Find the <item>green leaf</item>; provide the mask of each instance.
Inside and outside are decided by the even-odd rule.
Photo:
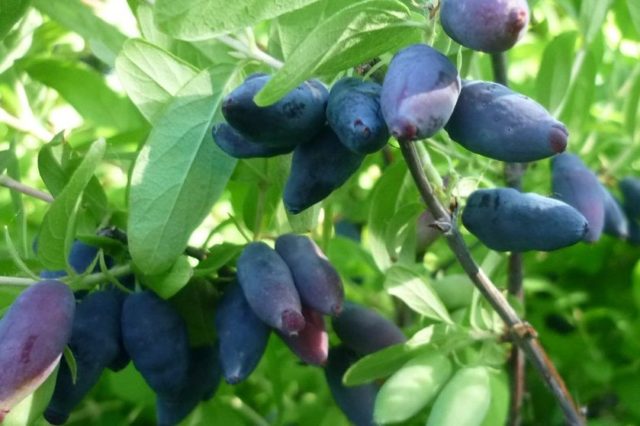
[[[265,106],[274,103],[314,74],[327,74],[337,72],[359,64],[388,51],[395,51],[406,45],[419,40],[419,30],[413,27],[403,25],[410,17],[410,10],[398,0],[367,0],[357,2],[319,23],[289,57],[283,67],[276,73],[256,96],[254,100],[259,105]]]
[[[536,100],[552,112],[559,106],[566,95],[570,82],[574,56],[577,33],[573,31],[564,33],[554,38],[545,48],[542,61],[540,65],[536,82]]]
[[[58,369],[60,367],[56,367],[46,380],[34,392],[11,409],[5,418],[2,424],[4,426],[28,426],[33,424],[42,416],[50,401],[55,387]]]
[[[77,380],[77,362],[74,355],[69,346],[66,346],[64,350],[63,355],[60,362],[65,362],[69,368],[72,383],[75,384]]]
[[[400,161],[387,168],[382,176],[377,183],[373,192],[368,222],[369,226],[369,245],[372,255],[377,266],[383,272],[392,266],[392,260],[386,246],[386,235],[388,223],[393,217],[395,213],[397,203],[401,193],[400,189],[403,185],[407,170],[405,164]]]
[[[318,0],[290,0],[286,1],[274,0],[250,0],[231,2],[220,0],[185,0],[177,2],[172,0],[157,0],[155,6],[155,22],[165,32],[176,38],[184,40],[201,40],[208,39],[226,32],[251,26],[265,20],[270,19],[313,3]]]
[[[65,243],[68,233],[72,232],[71,224],[74,213],[80,201],[82,193],[92,177],[95,170],[100,163],[106,151],[106,143],[102,139],[97,141],[92,145],[60,194],[53,202],[44,217],[39,238],[38,256],[44,266],[48,269],[66,269],[66,262],[67,254]]]
[[[54,138],[54,141],[43,145],[38,154],[38,170],[41,178],[49,191],[54,198],[63,190],[67,180],[67,177],[63,169],[53,153],[53,149],[57,144]]]
[[[447,357],[438,353],[428,353],[413,358],[387,380],[380,389],[375,402],[374,417],[376,422],[382,424],[406,421],[415,415],[435,397],[451,375],[452,369],[451,363]]]
[[[628,94],[625,107],[625,128],[629,136],[633,138],[637,129],[638,112],[640,111],[640,72],[635,72],[636,77]],[[638,66],[636,70],[640,70],[640,66]]]
[[[209,212],[213,204],[221,194],[237,162],[224,153],[212,142],[209,130],[223,94],[231,86],[239,82],[232,66],[217,66],[200,73],[180,90],[172,102],[167,105],[136,160],[132,174],[129,201],[130,210],[128,224],[130,252],[135,263],[146,274],[158,274],[166,270],[185,249],[191,233],[199,225]]]
[[[629,1],[625,1],[626,5],[628,9],[629,15],[638,34],[640,34],[640,2]]]
[[[427,426],[477,426],[481,425],[489,409],[491,399],[490,374],[484,366],[469,368],[463,368],[458,371],[437,397],[427,422]]]
[[[39,0],[33,0],[34,6],[42,12],[69,29],[79,34],[90,43],[95,54],[108,65],[113,66],[117,55],[126,39],[126,37],[116,28],[97,17],[93,10],[84,2],[80,0],[67,0],[61,1]]]
[[[30,0],[0,0],[0,40],[4,38],[4,37],[25,13],[30,3]]]
[[[386,377],[395,372],[415,355],[416,349],[404,344],[397,344],[383,349],[360,359],[349,368],[345,374],[343,380],[347,386],[355,386],[367,383],[377,379]]]
[[[395,265],[387,271],[385,286],[389,294],[399,298],[405,303],[414,311],[424,316],[435,320],[449,323],[453,323],[447,310],[438,296],[429,283],[425,278],[425,274],[403,265]]]
[[[142,118],[130,100],[114,92],[106,83],[103,76],[96,71],[72,62],[66,62],[54,59],[41,59],[26,62],[25,69],[31,77],[54,89],[84,117],[96,124],[113,130],[124,131],[142,127]]]
[[[608,11],[612,4],[613,0],[582,0],[581,4],[579,22],[579,26],[587,44],[591,43],[602,28]],[[569,51],[564,53],[568,56],[572,56]]]
[[[277,34],[277,38],[280,44],[280,48],[284,58],[287,59],[289,56],[311,31],[315,29],[318,24],[339,10],[349,6],[354,2],[351,0],[322,0],[311,4],[301,9],[279,16],[274,24],[274,30]]]
[[[468,276],[464,274],[450,274],[433,281],[432,281],[431,285],[447,308],[452,311],[469,305],[471,301],[474,287]]]
[[[217,272],[222,267],[229,263],[240,254],[244,246],[228,243],[227,242],[211,247],[208,251],[206,259],[198,263],[195,272],[198,275],[208,275]]]
[[[508,414],[510,398],[508,376],[503,370],[496,373],[491,372],[489,376],[490,380],[491,394],[491,400],[490,405],[482,426],[502,425],[506,424]]]
[[[4,151],[0,151],[0,174],[4,173],[4,172],[7,168],[10,162],[12,157],[11,152],[10,150],[2,150]]]
[[[190,65],[166,51],[143,40],[133,39],[126,42],[116,61],[116,70],[118,77],[129,97],[135,104],[146,119],[155,124],[163,109],[183,86],[197,75],[198,71]]]
[[[208,280],[195,278],[189,281],[188,285],[186,286],[171,299],[171,303],[180,312],[186,323],[189,335],[189,339],[192,346],[196,346],[209,345],[214,343],[216,338],[213,318],[219,294],[219,290],[214,288]]]
[[[166,299],[170,298],[180,291],[189,281],[193,274],[193,271],[189,262],[186,256],[180,256],[175,261],[168,271],[162,274],[145,276],[144,283],[161,297],[161,298]]]

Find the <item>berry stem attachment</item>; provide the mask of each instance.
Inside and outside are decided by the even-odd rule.
[[[480,292],[488,301],[508,327],[508,331],[515,345],[522,349],[551,391],[563,410],[567,424],[572,425],[584,425],[585,422],[567,390],[563,380],[560,376],[536,337],[535,333],[528,333],[524,335],[517,333],[524,323],[490,279],[479,267],[472,257],[460,232],[455,226],[451,225],[449,231],[444,236],[450,248],[455,255],[463,269]],[[449,213],[435,195],[433,189],[424,172],[414,143],[409,141],[399,143],[403,155],[419,192],[428,209],[433,215],[436,221],[452,223],[452,219]]]

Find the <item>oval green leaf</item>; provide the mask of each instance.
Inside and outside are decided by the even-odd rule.
[[[130,251],[135,264],[146,274],[153,275],[161,273],[169,268],[186,248],[190,235],[206,216],[222,192],[236,164],[236,160],[223,153],[212,141],[209,130],[224,93],[237,82],[236,69],[228,66],[217,66],[200,73],[182,88],[164,110],[137,159],[132,174],[129,202],[130,208],[128,226]]]

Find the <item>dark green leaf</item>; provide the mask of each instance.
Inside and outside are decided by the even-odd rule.
[[[68,234],[71,230],[71,223],[83,192],[104,155],[106,148],[105,140],[97,140],[90,148],[62,191],[50,206],[44,217],[40,232],[39,241],[38,255],[43,265],[49,269],[65,269],[67,254],[65,243]]]
[[[11,29],[14,25],[25,13],[31,1],[32,0],[0,0],[0,39],[2,39]]]

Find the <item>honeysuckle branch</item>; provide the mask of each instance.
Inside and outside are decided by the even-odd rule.
[[[48,193],[29,186],[13,179],[6,175],[0,175],[0,185],[10,189],[41,200],[50,203],[54,201],[54,197]],[[207,256],[206,251],[191,246],[187,246],[184,253],[188,256],[196,259],[200,261],[204,260]],[[127,237],[125,233],[115,228],[111,228],[107,236],[119,240],[125,244],[127,244]]]
[[[130,263],[113,267],[104,272],[99,272],[86,275],[75,281],[73,286],[75,290],[87,289],[99,284],[107,281],[112,277],[119,277],[133,273]],[[0,286],[4,285],[13,286],[30,286],[40,281],[32,278],[4,276],[0,276]],[[57,278],[57,280],[68,283],[74,279],[66,276],[64,277]]]
[[[243,42],[233,37],[226,35],[222,35],[215,38],[220,42],[234,49],[238,52],[241,53],[247,57],[260,61],[275,69],[280,69],[284,64],[279,60],[273,57],[260,49],[256,46],[249,46]]]
[[[24,184],[6,175],[0,175],[0,185],[8,188],[17,192],[19,192],[34,198],[50,203],[53,201],[53,197],[49,194]]]
[[[507,425],[512,426],[520,426],[523,401],[525,386],[525,358],[523,353],[518,347],[514,346],[511,351],[508,363],[510,387],[510,400],[508,420]],[[509,255],[508,264],[508,293],[519,300],[524,305],[523,278],[523,259],[521,253],[514,252]],[[505,52],[491,54],[491,59],[494,81],[508,87],[508,76]],[[517,163],[505,163],[504,170],[505,182],[507,186],[522,191],[522,176],[524,172],[524,165]]]
[[[472,257],[455,223],[454,218],[435,195],[432,187],[426,176],[414,142],[400,142],[401,150],[419,192],[427,207],[435,219],[434,225],[441,230],[451,250],[464,270],[481,294],[485,297],[507,326],[508,333],[514,344],[523,350],[534,367],[538,371],[560,405],[568,425],[585,425],[584,420],[575,405],[560,376],[539,342],[535,330],[528,324],[522,321],[503,295],[484,272],[479,267]]]

